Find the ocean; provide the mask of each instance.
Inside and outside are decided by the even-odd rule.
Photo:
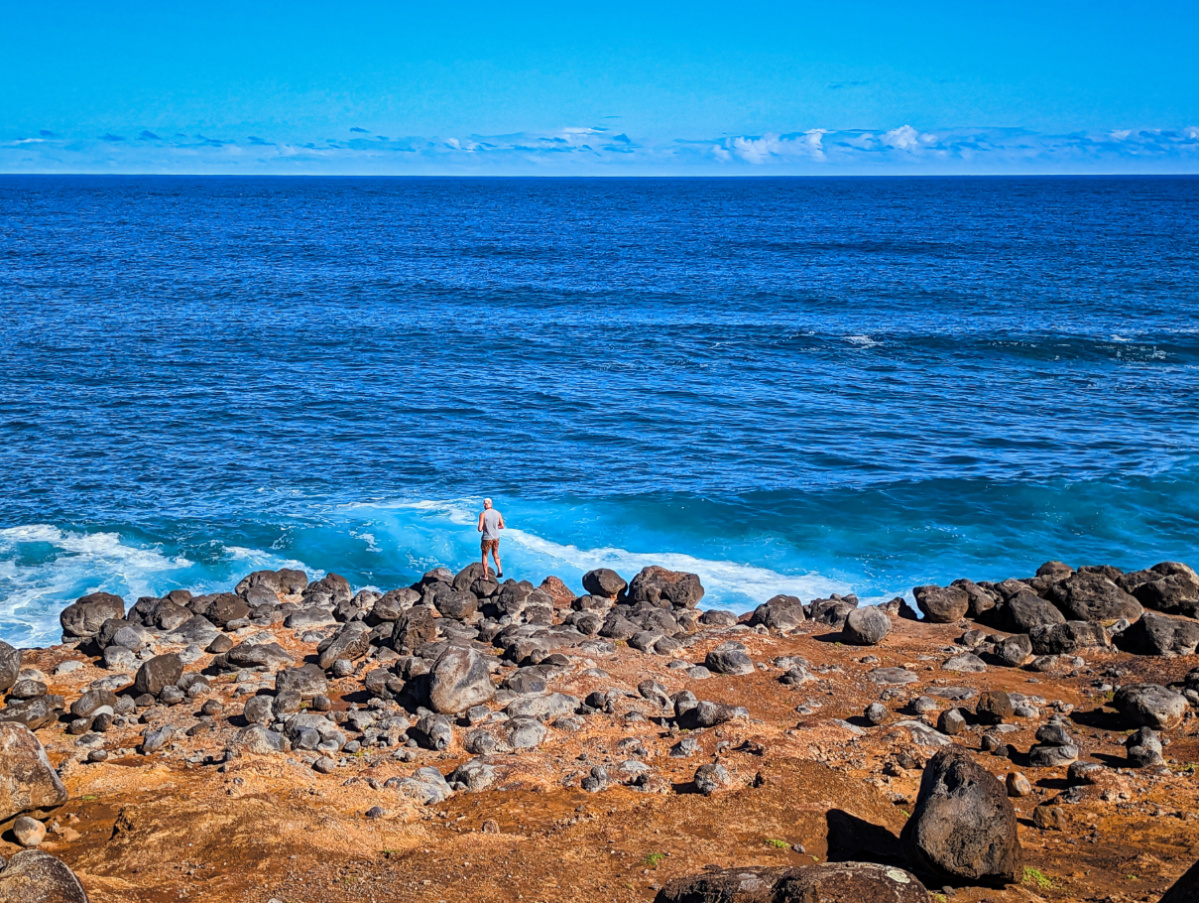
[[[507,576],[536,581],[553,572],[577,587],[586,569],[609,565],[628,577],[649,562],[700,573],[708,606],[745,610],[778,592],[885,600],[922,583],[1026,575],[1047,559],[1135,568],[1166,560],[1199,560],[1199,178],[557,179],[70,177],[0,176],[0,637],[19,646],[57,642],[59,609],[84,592],[103,589],[134,599],[174,588],[225,589],[250,569],[287,566],[344,574],[354,586],[399,587],[439,564],[460,569],[479,555],[474,522],[482,496],[492,496],[510,527],[501,546]]]

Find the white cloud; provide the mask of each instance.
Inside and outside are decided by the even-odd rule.
[[[774,161],[801,160],[805,159],[822,160],[826,157],[822,144],[824,135],[830,133],[823,129],[811,129],[799,135],[782,137],[778,134],[770,133],[757,138],[747,137],[738,137],[731,139],[726,145],[729,150],[743,161],[753,164],[761,164]]]
[[[936,144],[938,139],[934,134],[920,134],[916,128],[906,124],[884,133],[882,140],[885,145],[900,150],[908,152],[915,152],[920,150],[924,147]]]
[[[1193,126],[1183,128],[1183,134],[1186,139],[1191,140],[1199,140],[1199,127]]]

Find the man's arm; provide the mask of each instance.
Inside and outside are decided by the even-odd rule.
[[[498,522],[498,529],[505,529],[505,524],[504,519],[502,514],[500,512]]]
[[[484,513],[480,512],[477,524],[477,532],[482,532],[484,528]]]

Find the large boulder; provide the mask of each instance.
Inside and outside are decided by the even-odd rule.
[[[943,749],[930,759],[924,770],[914,813],[903,829],[901,839],[911,862],[919,867],[948,880],[974,884],[1005,884],[1015,882],[1020,871],[1022,852],[1018,839],[1016,814],[1002,783],[974,760],[964,748],[954,745]]]
[[[183,673],[183,663],[178,654],[169,653],[154,657],[143,663],[136,674],[133,685],[133,691],[135,695],[148,694],[157,697],[165,687],[175,685]]]
[[[936,623],[949,623],[964,618],[969,608],[970,597],[965,590],[957,586],[943,587],[935,585],[917,586],[913,591],[917,605],[928,621]]]
[[[0,873],[0,903],[88,903],[88,897],[75,875],[65,863],[47,853],[34,850],[24,850],[14,855]]]
[[[930,897],[924,886],[914,875],[898,867],[870,862],[832,862],[791,870],[776,883],[771,903],[842,903],[849,900],[855,903],[929,903]]]
[[[1084,649],[1093,648],[1103,649],[1109,647],[1109,639],[1103,625],[1094,622],[1082,621],[1068,621],[1060,624],[1034,626],[1029,630],[1032,652],[1038,655],[1049,655],[1072,654]]]
[[[855,645],[873,646],[882,641],[890,632],[892,628],[891,620],[884,611],[875,605],[852,610],[847,617],[843,629],[844,640]]]
[[[0,641],[0,694],[5,693],[15,684],[18,678],[22,662],[22,652],[5,642]]]
[[[1109,576],[1097,570],[1083,570],[1050,587],[1047,593],[1049,598],[1069,619],[1105,623],[1113,623],[1120,619],[1137,620],[1143,612],[1143,607],[1137,599],[1119,587]]]
[[[204,616],[219,628],[225,628],[229,622],[247,618],[251,610],[246,601],[240,596],[228,593],[222,593],[214,596],[205,608]]]
[[[38,697],[23,699],[9,698],[8,703],[0,712],[0,722],[17,722],[24,725],[31,731],[41,728],[58,720],[59,714],[64,710],[65,700],[61,695],[47,694]]]
[[[598,568],[587,572],[582,579],[583,586],[588,594],[613,599],[617,598],[628,586],[625,580],[613,570],[606,568]]]
[[[1126,651],[1143,655],[1193,655],[1199,645],[1199,622],[1187,619],[1177,618],[1146,611],[1139,620],[1117,636],[1116,644]]]
[[[392,634],[392,643],[394,650],[403,654],[411,654],[416,648],[437,638],[438,628],[431,609],[423,605],[417,605],[402,613],[395,622]]]
[[[60,621],[65,638],[92,638],[97,634],[105,621],[111,618],[124,619],[125,609],[123,598],[109,593],[97,592],[82,596],[74,603],[63,610],[60,615]]]
[[[27,811],[50,809],[65,804],[69,794],[48,759],[44,748],[36,736],[22,724],[15,722],[0,722],[0,823]]]
[[[1177,562],[1163,562],[1147,570],[1124,575],[1118,582],[1122,588],[1133,595],[1144,607],[1168,613],[1185,615],[1194,618],[1199,617],[1199,575],[1187,565]]]
[[[296,692],[302,701],[309,701],[324,695],[329,691],[326,677],[322,669],[317,665],[309,663],[295,668],[286,668],[277,672],[275,680],[276,695],[288,692]]]
[[[717,673],[735,675],[754,674],[755,666],[744,645],[735,641],[728,641],[717,646],[708,653],[705,659],[705,665],[711,670]]]
[[[761,625],[771,629],[784,630],[793,630],[805,623],[805,615],[803,603],[798,597],[781,594],[774,596],[756,608],[749,621],[751,626]]]
[[[1116,693],[1113,702],[1116,708],[1135,725],[1159,729],[1168,729],[1177,726],[1183,719],[1189,708],[1187,698],[1161,685],[1149,684],[1131,684],[1122,686]]]
[[[771,903],[775,884],[788,870],[780,867],[752,866],[709,871],[704,873],[675,879],[666,883],[654,898],[654,903]]]
[[[627,599],[630,604],[645,602],[665,608],[694,608],[705,593],[697,574],[671,571],[657,566],[650,566],[641,570],[633,579],[627,590]]]
[[[347,623],[331,638],[318,644],[319,667],[327,670],[337,661],[343,659],[353,661],[364,657],[370,650],[371,629],[364,621],[352,621]]]
[[[996,608],[999,623],[1007,630],[1014,633],[1030,633],[1034,627],[1064,624],[1067,619],[1054,605],[1032,592],[1027,590],[1018,592],[1011,596],[1001,605]]]
[[[495,692],[486,663],[473,649],[450,647],[438,658],[431,671],[429,682],[430,704],[436,712],[445,714],[462,712],[471,707],[485,702],[493,698]]]

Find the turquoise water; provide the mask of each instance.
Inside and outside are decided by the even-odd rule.
[[[559,180],[0,178],[0,592],[0,637],[27,645],[57,638],[57,610],[84,591],[106,588],[131,598],[176,587],[223,588],[258,566],[342,572],[356,585],[399,586],[438,564],[459,568],[478,555],[474,521],[481,497],[491,495],[511,526],[502,544],[507,574],[536,581],[553,572],[576,586],[583,571],[605,564],[627,575],[651,562],[701,573],[711,604],[744,609],[782,590],[810,597],[840,590],[882,600],[926,581],[1026,574],[1047,558],[1135,566],[1194,556],[1199,506],[1198,179]]]

